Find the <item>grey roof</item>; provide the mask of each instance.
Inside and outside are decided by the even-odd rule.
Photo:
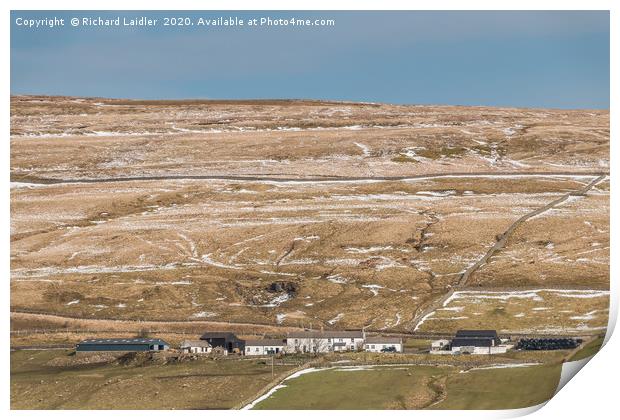
[[[302,332],[297,332],[289,333],[287,337],[290,338],[363,338],[363,334],[362,331],[304,331]]]
[[[459,338],[464,337],[490,338],[497,338],[497,334],[496,330],[458,330],[455,336]]]
[[[110,338],[106,339],[87,339],[80,342],[79,344],[109,344],[116,345],[139,344],[146,344],[169,345],[168,343],[160,339],[144,338]]]
[[[374,336],[372,337],[367,337],[365,341],[366,343],[373,344],[402,344],[402,338],[400,337],[390,337]]]
[[[203,340],[184,340],[181,344],[180,348],[199,347],[211,347],[211,346],[207,341]]]
[[[234,333],[230,332],[206,332],[200,337],[202,340],[213,339],[224,339],[228,341],[240,341],[240,340]]]
[[[251,340],[245,340],[245,343],[246,347],[249,346],[284,346],[285,344],[284,339],[255,339]]]

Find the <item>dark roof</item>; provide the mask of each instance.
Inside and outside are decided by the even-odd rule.
[[[366,343],[373,344],[402,344],[402,338],[400,337],[390,337],[374,336],[372,337],[367,337],[365,341]]]
[[[305,331],[301,332],[294,332],[287,335],[288,338],[363,338],[363,334],[362,331],[323,331],[325,332],[317,331]]]
[[[284,339],[255,339],[251,340],[245,340],[245,343],[246,347],[249,346],[284,346],[285,344]]]
[[[467,347],[471,346],[476,347],[493,347],[493,338],[456,338],[451,342],[451,347]]]
[[[200,338],[201,340],[216,339],[224,339],[227,341],[241,341],[234,333],[228,332],[205,332]]]
[[[459,338],[462,337],[472,337],[493,338],[497,338],[497,334],[496,330],[458,330],[456,333],[455,337]]]
[[[166,345],[170,346],[168,343],[160,339],[142,338],[110,338],[108,339],[87,339],[80,342],[79,344],[100,344],[117,345],[140,344],[149,344]]]

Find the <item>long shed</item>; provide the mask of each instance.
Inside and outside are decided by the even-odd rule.
[[[82,341],[76,345],[76,352],[135,352],[158,351],[167,350],[171,347],[168,343],[160,339],[142,338],[113,338],[109,339],[89,339]]]

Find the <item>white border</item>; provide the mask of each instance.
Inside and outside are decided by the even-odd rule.
[[[9,10],[201,10],[448,10],[611,10],[611,117],[612,125],[611,148],[611,167],[615,168],[618,163],[618,138],[614,121],[620,121],[617,105],[619,96],[619,88],[613,75],[619,74],[618,57],[620,22],[620,2],[609,0],[523,0],[519,1],[463,0],[408,1],[402,0],[308,0],[292,1],[276,0],[254,1],[247,0],[213,1],[179,0],[155,3],[144,0],[95,0],[87,2],[72,0],[60,0],[52,2],[42,0],[30,1],[4,0],[2,6],[4,19],[9,19]],[[618,406],[617,385],[619,374],[617,354],[620,354],[620,343],[615,335],[597,356],[543,408],[529,417],[534,419],[609,418]],[[4,147],[1,155],[4,199],[0,208],[2,221],[1,227],[3,256],[2,261],[6,292],[1,294],[5,315],[1,320],[7,343],[1,348],[3,358],[2,397],[2,411],[6,412],[9,408],[9,319],[8,315],[9,301],[9,191],[9,105],[10,87],[9,66],[5,64],[2,68],[3,117],[2,122]],[[343,411],[324,413],[342,418],[366,418],[381,416],[399,419],[410,418],[448,418],[471,419],[512,417],[526,414],[533,409],[512,411],[467,411],[451,412],[441,411],[349,412]],[[168,411],[141,411],[137,412],[97,411],[88,412],[54,411],[38,412],[17,411],[9,413],[12,418],[31,418],[44,416],[50,419],[69,419],[87,416],[97,419],[120,415],[143,419],[168,419],[176,413]],[[316,412],[266,412],[241,411],[228,413],[212,413],[180,412],[181,416],[222,415],[243,418],[281,418],[294,416],[296,420],[316,417]],[[618,229],[616,221],[612,218],[610,227],[611,244],[612,307],[610,313],[610,332],[614,327],[618,312],[617,252],[614,242]],[[10,45],[10,26],[6,20],[2,26],[2,44],[4,63],[8,61]],[[619,208],[617,195],[611,194],[611,215]]]

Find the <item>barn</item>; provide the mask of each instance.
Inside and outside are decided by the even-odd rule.
[[[237,337],[234,333],[228,332],[205,332],[200,338],[200,339],[208,342],[210,346],[214,349],[219,347],[224,349],[229,353],[244,353],[245,341]]]
[[[76,352],[136,352],[159,351],[167,350],[171,347],[168,343],[160,339],[140,338],[113,338],[109,339],[88,339],[81,342],[76,345]]]
[[[452,353],[473,354],[489,354],[504,353],[508,350],[508,346],[502,345],[500,340],[495,330],[459,330],[450,344],[450,350]]]
[[[458,330],[455,335],[455,339],[484,339],[491,340],[491,345],[497,345],[501,343],[496,330]]]

